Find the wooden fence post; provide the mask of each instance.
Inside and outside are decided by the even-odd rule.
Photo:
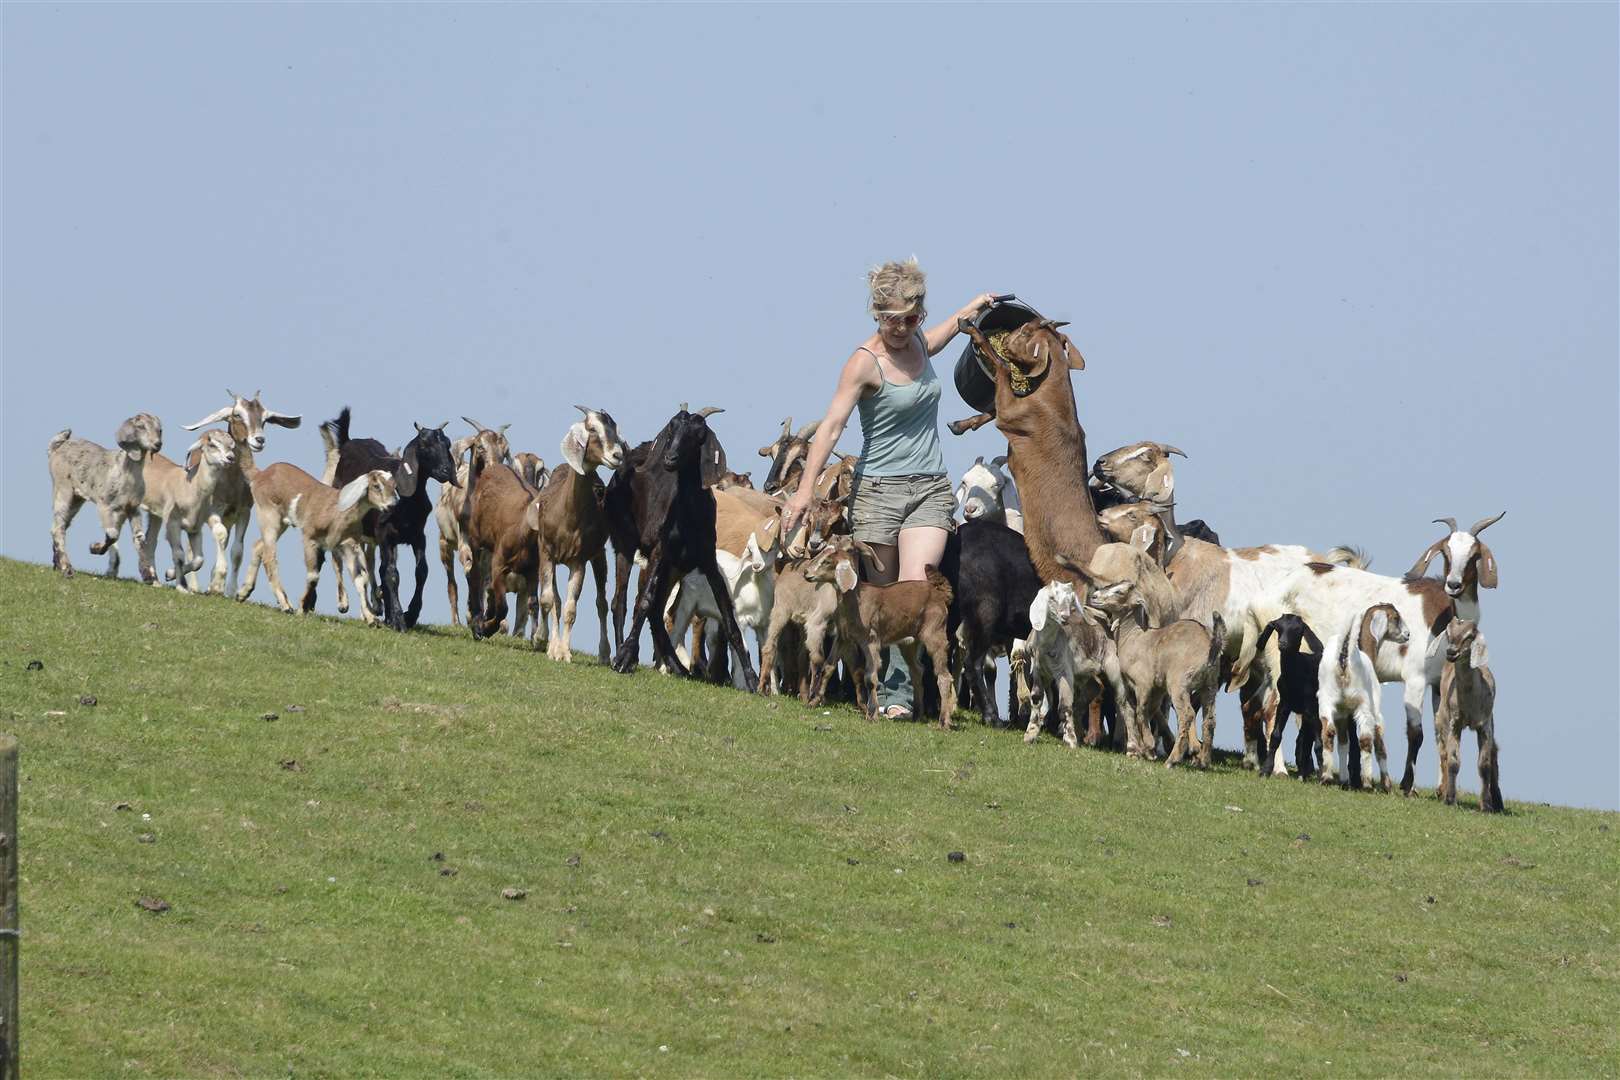
[[[19,1065],[18,1023],[19,1019],[19,955],[17,822],[18,818],[18,745],[14,736],[0,734],[0,1080],[17,1080]]]

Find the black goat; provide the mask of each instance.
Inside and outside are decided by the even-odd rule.
[[[639,660],[639,638],[644,623],[651,627],[655,661],[678,675],[690,674],[676,655],[662,616],[671,590],[689,571],[703,571],[723,618],[725,636],[735,663],[742,666],[747,691],[756,691],[758,679],[731,606],[730,592],[716,561],[716,506],[711,487],[727,473],[724,453],[706,418],[721,409],[710,407],[691,414],[684,404],[650,444],[643,444],[625,456],[606,488],[605,508],[613,541],[618,573],[613,606],[617,650],[612,667],[623,674],[635,670]],[[638,552],[647,560],[639,584],[630,633],[623,634],[624,604],[632,558]]]
[[[1313,759],[1321,734],[1321,726],[1318,710],[1318,671],[1323,652],[1322,642],[1301,618],[1293,614],[1285,614],[1266,625],[1256,645],[1257,655],[1263,653],[1270,637],[1275,633],[1278,639],[1281,672],[1278,683],[1279,701],[1268,749],[1259,774],[1264,778],[1272,774],[1288,718],[1293,713],[1299,714],[1299,727],[1295,748],[1296,766],[1300,779],[1307,779],[1317,771]],[[1309,655],[1300,651],[1302,641],[1313,651]]]
[[[416,434],[397,456],[390,454],[382,443],[374,439],[354,439],[349,436],[350,410],[346,405],[335,419],[320,425],[328,456],[328,482],[339,487],[373,469],[391,471],[400,499],[387,511],[371,511],[362,522],[364,540],[380,551],[380,609],[382,621],[399,632],[415,626],[421,613],[423,592],[427,576],[425,524],[434,511],[427,493],[426,479],[457,485],[456,466],[444,424],[430,429],[415,423]],[[399,593],[399,576],[396,546],[408,543],[415,557],[415,592],[408,608],[402,608]]]
[[[1014,639],[1030,637],[1029,609],[1042,584],[1029,557],[1022,535],[1000,522],[977,519],[962,523],[947,542],[940,569],[953,586],[954,594],[947,627],[952,641],[961,643],[964,651],[962,669],[984,720],[993,726],[1004,726],[984,670],[986,658],[996,649],[1009,650]],[[1009,694],[1009,712],[1014,710]]]

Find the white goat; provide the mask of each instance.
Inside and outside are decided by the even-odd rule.
[[[1023,738],[1026,744],[1035,742],[1046,716],[1045,693],[1050,686],[1058,702],[1062,742],[1071,748],[1079,747],[1074,717],[1077,711],[1085,714],[1105,678],[1122,704],[1125,700],[1117,652],[1102,624],[1083,606],[1072,582],[1049,582],[1037,594],[1028,611],[1033,634],[1017,650],[1026,663],[1030,718]]]
[[[1330,780],[1326,764],[1329,753],[1336,754],[1338,778],[1342,787],[1350,785],[1349,752],[1359,752],[1361,778],[1370,783],[1371,758],[1376,753],[1381,785],[1386,792],[1391,789],[1383,735],[1378,667],[1404,653],[1411,636],[1399,611],[1389,603],[1377,603],[1363,610],[1326,640],[1318,676],[1318,708],[1324,734],[1323,782]],[[1354,721],[1357,740],[1351,745],[1349,722]]]
[[[741,558],[724,550],[716,550],[716,561],[727,584],[737,623],[741,629],[753,629],[757,639],[762,640],[768,626],[774,598],[775,575],[771,550],[762,550],[757,536],[749,536]],[[705,647],[711,657],[718,655],[726,648],[721,638],[722,616],[708,581],[700,570],[686,574],[670,599],[665,612],[673,614],[673,624],[681,640],[676,650],[678,659],[690,667],[692,661],[685,647],[686,631],[695,615],[703,618]],[[734,686],[744,688],[742,672],[733,664],[732,674]]]
[[[146,531],[142,557],[143,566],[153,567],[160,529],[166,532],[171,552],[172,566],[165,576],[184,591],[199,592],[197,573],[205,563],[200,534],[205,523],[211,529],[217,552],[225,551],[229,531],[223,523],[216,495],[222,480],[231,473],[236,461],[235,441],[227,430],[213,429],[205,431],[187,450],[185,461],[196,451],[195,465],[185,468],[159,453],[149,457],[144,466],[145,491],[142,504],[146,511]]]

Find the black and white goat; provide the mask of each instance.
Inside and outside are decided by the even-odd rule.
[[[375,438],[356,439],[349,437],[350,408],[344,405],[337,418],[320,425],[327,456],[326,482],[340,489],[353,480],[376,469],[390,472],[395,482],[398,499],[389,509],[370,511],[362,521],[362,544],[368,569],[374,552],[379,555],[380,571],[379,593],[381,621],[399,632],[415,626],[420,615],[425,584],[428,576],[426,524],[435,509],[425,486],[429,478],[451,486],[458,483],[451,445],[444,431],[448,421],[434,428],[415,424],[416,433],[397,457]],[[409,544],[415,559],[415,592],[408,608],[403,608],[400,602],[397,545]]]

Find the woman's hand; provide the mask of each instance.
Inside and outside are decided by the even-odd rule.
[[[801,480],[793,494],[787,499],[782,512],[782,535],[784,543],[794,532],[807,513],[813,494],[813,483],[807,483],[802,476]]]
[[[962,310],[962,314],[969,318],[974,316],[995,302],[996,294],[987,292],[979,295],[972,300]]]

